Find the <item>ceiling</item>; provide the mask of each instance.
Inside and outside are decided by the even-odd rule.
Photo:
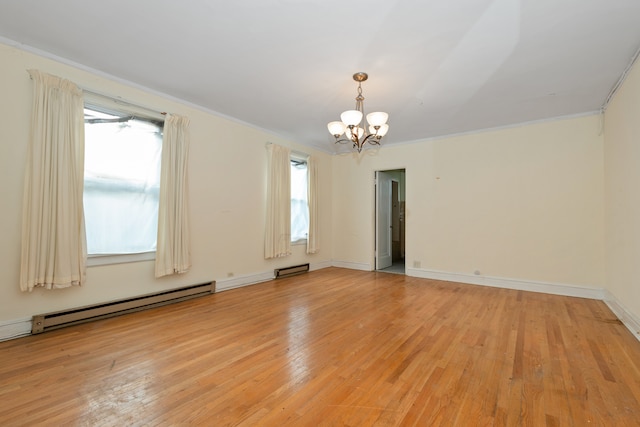
[[[239,0],[235,1],[113,0],[106,2],[79,0],[16,0],[0,2],[0,42],[42,53],[187,102],[297,142],[331,152],[335,149],[325,123],[338,119],[341,111],[354,108],[357,84],[351,79],[354,72],[367,71],[369,78],[363,85],[365,113],[380,110],[388,112],[390,129],[382,143],[394,144],[557,117],[598,111],[640,47],[640,0]]]

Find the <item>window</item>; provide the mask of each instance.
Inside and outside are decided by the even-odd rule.
[[[136,254],[154,252],[156,248],[162,138],[162,121],[134,116],[129,113],[120,112],[85,104],[85,151],[84,206],[88,255]]]
[[[306,160],[292,157],[291,160],[291,243],[306,241],[309,227],[308,190],[308,179],[307,164]]]

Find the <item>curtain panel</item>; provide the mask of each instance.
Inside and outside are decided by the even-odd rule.
[[[267,199],[265,241],[265,259],[283,257],[291,254],[291,175],[290,152],[288,148],[268,143],[267,148],[268,159],[267,166]]]
[[[308,232],[306,254],[312,254],[319,252],[319,244],[318,237],[319,233],[318,222],[318,170],[317,161],[312,155],[307,160],[307,166],[308,180],[307,178],[308,191],[309,227]]]
[[[190,122],[188,118],[175,115],[171,115],[165,120],[163,134],[159,203],[157,247],[155,269],[155,277],[159,277],[187,272],[191,268],[189,209],[188,196],[188,160],[190,137],[189,126]]]
[[[73,82],[35,70],[28,70],[34,85],[34,91],[24,188],[20,287],[22,291],[30,291],[38,287],[51,289],[82,285],[85,281],[87,255],[83,211],[84,137],[83,93]]]

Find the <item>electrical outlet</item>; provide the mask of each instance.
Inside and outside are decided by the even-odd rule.
[[[413,263],[413,268],[421,268],[421,262],[419,261],[414,260]]]
[[[229,278],[234,277],[234,273],[233,272],[229,272],[228,274],[227,272],[227,277]]]

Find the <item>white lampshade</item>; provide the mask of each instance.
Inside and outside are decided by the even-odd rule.
[[[355,126],[357,125],[361,122],[363,114],[360,111],[356,110],[347,110],[341,114],[341,118],[342,122],[348,126],[351,125]]]
[[[328,127],[329,132],[333,135],[341,135],[345,132],[346,128],[346,126],[343,122],[339,121],[335,121],[328,123],[327,127]]]
[[[361,127],[358,127],[354,128],[354,130],[357,134],[358,139],[360,139],[363,137],[364,133],[364,129]],[[345,131],[345,134],[348,139],[352,139],[352,137],[353,133],[351,129],[347,128]]]
[[[382,124],[377,131],[373,125],[369,126],[369,133],[374,134],[379,137],[383,137],[388,132],[389,126],[388,124]]]
[[[373,126],[381,126],[387,122],[388,118],[388,114],[384,112],[373,112],[368,114],[366,118],[367,118],[368,123]]]

